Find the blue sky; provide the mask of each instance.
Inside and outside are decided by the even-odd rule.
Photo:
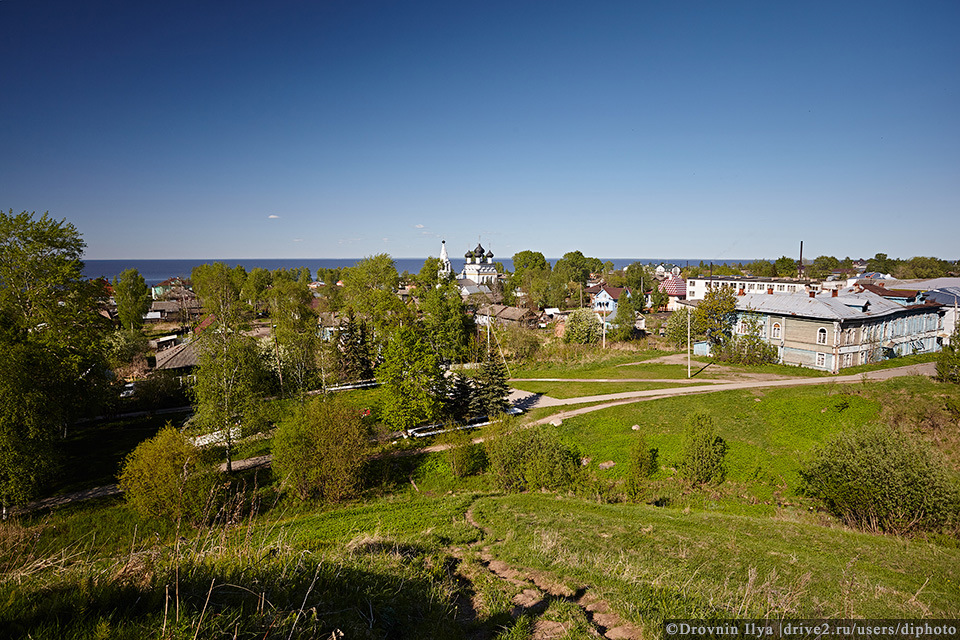
[[[956,260],[960,249],[960,2],[693,2],[441,1],[168,2],[1,0],[0,13],[0,208],[43,212],[70,220],[86,238],[88,258],[359,257],[387,251],[396,258],[436,255],[443,237],[456,255],[480,241],[501,257],[529,248],[553,257],[578,249],[593,256],[730,258],[794,256],[802,239],[805,256],[935,255]]]

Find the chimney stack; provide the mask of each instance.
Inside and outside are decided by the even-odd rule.
[[[773,286],[768,286],[767,290],[767,294],[770,295],[772,295],[774,291],[774,290]]]
[[[831,295],[831,297],[835,297],[834,298],[838,297],[838,289],[833,289]]]
[[[808,292],[809,298],[813,299],[816,295],[816,292],[812,290]]]

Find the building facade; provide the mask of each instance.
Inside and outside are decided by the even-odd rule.
[[[818,294],[812,291],[804,294],[757,294],[741,293],[738,298],[733,333],[743,335],[757,331],[764,340],[777,348],[780,362],[833,372],[846,368],[898,356],[939,351],[943,326],[943,306],[932,302],[909,305],[902,305],[862,288],[850,288]]]
[[[772,293],[777,294],[804,293],[811,291],[817,292],[821,290],[819,283],[809,280],[803,280],[783,278],[767,278],[752,276],[712,276],[708,277],[692,277],[687,280],[687,300],[701,300],[711,288],[730,287],[737,293],[741,291],[746,294]]]

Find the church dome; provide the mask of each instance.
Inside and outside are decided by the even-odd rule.
[[[475,257],[473,252],[468,250],[465,254],[464,257],[468,259]]]
[[[495,255],[491,252],[493,251],[487,251],[486,255],[485,257],[489,258],[493,258],[494,256]]]
[[[481,257],[484,255],[485,251],[481,244],[478,243],[477,247],[475,248],[473,252],[476,257]]]

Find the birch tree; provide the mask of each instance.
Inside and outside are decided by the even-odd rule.
[[[196,381],[193,392],[196,407],[195,422],[203,431],[218,432],[224,444],[227,471],[232,472],[232,451],[235,432],[240,429],[245,421],[255,418],[259,409],[264,379],[262,362],[254,340],[241,332],[245,306],[239,298],[244,279],[237,269],[230,270],[223,262],[210,265],[202,265],[194,269],[192,280],[208,315],[209,324],[202,332],[199,339]]]

